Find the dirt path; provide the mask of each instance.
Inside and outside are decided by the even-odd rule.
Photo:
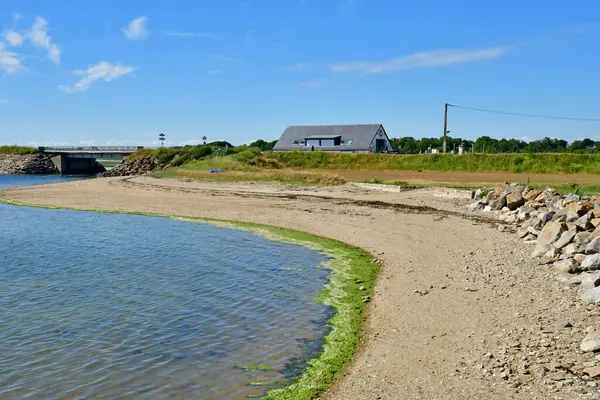
[[[330,399],[568,399],[600,397],[594,381],[585,381],[568,371],[594,359],[577,351],[584,329],[598,319],[598,310],[578,305],[575,291],[558,283],[550,267],[538,265],[528,257],[531,249],[509,234],[500,232],[488,220],[462,217],[469,193],[447,189],[425,189],[406,191],[395,188],[356,184],[320,189],[292,189],[266,184],[223,184],[175,181],[139,177],[98,179],[8,190],[3,196],[15,201],[52,206],[148,212],[255,222],[295,229],[340,240],[363,248],[384,262],[365,326],[362,346],[353,363],[323,397]],[[573,327],[556,324],[567,317]]]
[[[500,184],[506,182],[529,182],[537,184],[558,185],[574,184],[583,185],[600,185],[600,175],[584,174],[538,174],[495,172],[439,171],[424,171],[420,172],[414,171],[335,171],[336,174],[349,180],[358,181],[378,178],[384,181],[405,181],[424,184],[439,183],[469,184],[473,185],[482,184]]]

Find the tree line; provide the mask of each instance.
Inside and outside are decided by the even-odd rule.
[[[542,139],[529,142],[516,139],[495,139],[488,136],[484,136],[480,137],[474,141],[460,138],[455,138],[447,136],[447,152],[457,150],[461,143],[466,152],[487,153],[497,154],[498,153],[596,153],[600,152],[600,143],[587,138],[582,140],[578,140],[569,144],[566,140],[546,137]],[[437,149],[441,152],[443,145],[443,138],[426,138],[416,139],[412,137],[403,137],[401,138],[391,138],[390,140],[394,149],[403,154],[413,154],[424,153],[431,149]]]

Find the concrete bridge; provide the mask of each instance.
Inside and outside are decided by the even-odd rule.
[[[122,160],[126,157],[139,149],[143,149],[143,146],[113,146],[91,146],[87,147],[38,147],[39,153],[48,155],[61,174],[95,174],[104,170],[98,165],[97,160]]]

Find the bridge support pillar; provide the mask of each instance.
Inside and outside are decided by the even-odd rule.
[[[96,158],[73,158],[66,155],[57,155],[50,158],[61,174],[84,174],[91,175],[106,171],[104,167],[97,163]]]

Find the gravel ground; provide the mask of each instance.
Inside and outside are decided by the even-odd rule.
[[[532,249],[512,234],[498,231],[496,222],[465,211],[471,193],[459,190],[432,188],[411,190],[380,185],[352,184],[329,188],[291,188],[270,184],[194,182],[137,177],[133,178],[107,178],[14,189],[4,192],[2,196],[11,200],[41,205],[159,213],[254,222],[295,229],[340,240],[365,249],[384,262],[365,324],[362,343],[354,361],[322,397],[329,399],[599,399],[600,395],[594,375],[600,365],[591,353],[581,353],[579,346],[587,328],[600,325],[598,308],[581,304],[574,289],[557,281],[551,266],[540,265],[529,257]]]

